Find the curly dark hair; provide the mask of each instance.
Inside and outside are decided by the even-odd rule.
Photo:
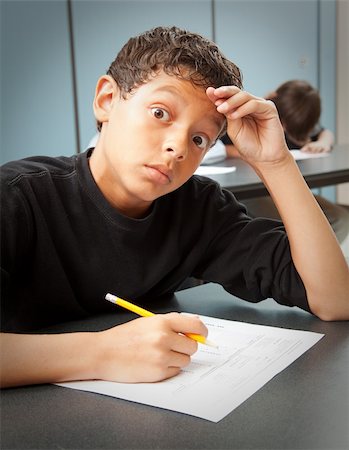
[[[215,43],[195,33],[174,26],[172,27],[157,27],[129,39],[117,55],[115,59],[111,64],[107,72],[116,82],[124,99],[135,88],[148,81],[151,76],[161,70],[170,75],[174,75],[189,81],[198,86],[205,88],[210,86],[217,87],[224,85],[235,85],[242,89],[242,76],[238,67],[224,56]],[[98,122],[97,127],[100,132],[101,126]]]

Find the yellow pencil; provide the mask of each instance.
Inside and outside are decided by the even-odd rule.
[[[154,316],[155,314],[130,302],[121,298],[109,293],[105,295],[105,299],[113,303],[131,311],[141,316],[146,317]],[[185,333],[186,336],[200,343],[217,348],[219,347],[214,343],[210,341],[204,336],[197,334],[189,333]]]

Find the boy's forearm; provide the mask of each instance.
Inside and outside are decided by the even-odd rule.
[[[334,137],[333,133],[329,130],[328,129],[324,129],[319,135],[317,141],[317,142],[321,143],[331,149],[334,143]]]
[[[5,333],[1,333],[1,355],[0,386],[4,387],[55,382],[84,379],[94,379],[95,355],[94,351],[97,333],[70,333],[46,335],[32,335]]]
[[[99,332],[69,333],[50,335],[31,335],[4,333],[0,335],[1,341],[1,370],[0,375],[1,387],[80,380],[99,379],[120,382],[154,382],[177,375],[181,369],[190,363],[190,356],[197,351],[198,345],[196,341],[184,335],[188,333],[207,335],[207,328],[198,317],[174,313],[157,314],[152,317],[141,317]]]
[[[310,307],[313,313],[324,320],[349,320],[349,273],[348,266],[332,229],[310,190],[307,186],[292,156],[280,164],[259,166],[256,170],[262,179],[271,195],[283,221],[288,235],[293,260],[305,286]]]
[[[240,154],[239,152],[234,145],[233,145],[230,144],[225,146],[226,150],[226,154],[228,158],[240,158]]]

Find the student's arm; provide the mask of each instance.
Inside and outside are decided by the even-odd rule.
[[[314,153],[329,152],[331,151],[334,143],[334,137],[333,133],[329,130],[325,129],[320,132],[320,133],[318,137],[315,141],[309,142],[302,147],[301,150],[302,151],[310,153]]]
[[[240,154],[236,147],[232,144],[227,144],[225,145],[226,153],[228,158],[240,158]]]
[[[292,257],[296,268],[304,283],[310,308],[313,313],[323,320],[349,320],[349,269],[333,231],[311,192],[307,186],[297,165],[287,148],[282,127],[274,104],[261,98],[256,97],[235,87],[222,87],[217,89],[208,88],[207,95],[216,106],[218,111],[226,115],[228,122],[228,134],[243,158],[252,166],[264,183],[273,199],[285,226],[289,239]]]
[[[144,318],[139,318],[126,323],[101,332],[80,332],[46,335],[1,333],[1,352],[0,387],[6,387],[33,384],[60,382],[71,380],[84,380],[97,379],[122,382],[152,382],[171,377],[179,373],[180,369],[189,364],[191,355],[195,353],[198,347],[197,342],[180,333],[194,333],[207,336],[207,329],[197,316],[171,313]]]

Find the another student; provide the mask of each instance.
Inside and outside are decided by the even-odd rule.
[[[273,101],[276,106],[284,129],[286,141],[289,149],[299,149],[304,152],[313,153],[331,152],[334,141],[333,133],[319,124],[321,112],[321,99],[318,91],[309,82],[302,80],[289,80],[278,87],[275,92],[270,93],[267,98]],[[314,195],[336,234],[338,240],[341,244],[349,233],[349,206],[335,204],[320,195]],[[280,215],[270,195],[256,198],[243,200],[249,214],[253,217],[266,217],[280,220]],[[227,135],[222,138],[226,146],[226,153],[228,157],[239,157],[239,152]]]
[[[93,107],[101,137],[94,149],[71,157],[35,157],[9,163],[2,167],[2,316],[2,386],[70,380],[99,379],[126,382],[152,382],[174,376],[187,365],[198,344],[181,333],[207,334],[207,329],[198,317],[175,313],[137,319],[104,331],[87,333],[35,334],[36,330],[57,323],[115,311],[115,307],[103,299],[109,291],[136,302],[173,292],[189,275],[221,284],[227,291],[254,303],[271,296],[281,304],[299,307],[325,320],[349,320],[348,267],[332,230],[304,180],[287,148],[275,104],[241,90],[241,79],[239,69],[224,57],[215,44],[196,34],[175,28],[159,27],[129,39],[107,71],[97,82]],[[226,130],[242,156],[261,177],[274,199],[284,223],[267,219],[251,219],[232,194],[209,179],[192,175],[209,149]]]

